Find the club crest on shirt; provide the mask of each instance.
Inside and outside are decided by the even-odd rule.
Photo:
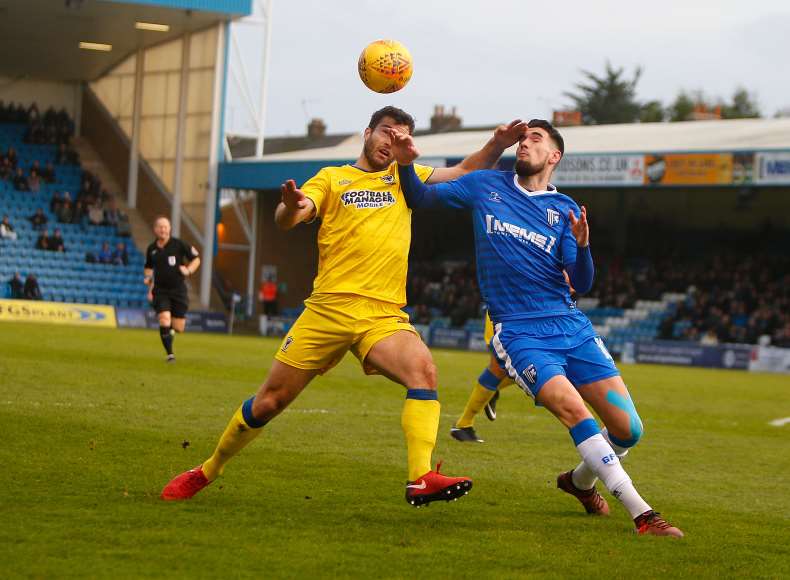
[[[490,201],[498,203],[502,203],[502,199],[499,193],[491,190],[490,195]]]
[[[530,364],[523,372],[523,374],[529,383],[533,385],[536,383],[537,377],[537,372],[536,368],[534,364]]]
[[[380,177],[380,179],[385,183],[388,185],[392,185],[395,183],[395,179],[394,175],[386,174]]]
[[[340,186],[349,185],[353,182],[352,181],[351,179],[342,179],[338,181],[338,185]]]
[[[553,227],[561,222],[559,212],[553,209],[547,207],[547,220],[550,227]]]
[[[375,208],[379,208],[395,204],[395,199],[393,195],[390,191],[354,190],[343,193],[340,198],[344,206],[352,206],[358,209]]]
[[[168,264],[171,266],[175,266],[176,264],[176,257],[174,256],[168,256]]]

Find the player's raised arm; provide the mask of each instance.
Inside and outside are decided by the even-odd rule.
[[[519,141],[527,129],[527,123],[520,119],[516,119],[505,125],[501,125],[496,128],[493,135],[485,145],[479,150],[466,157],[461,163],[455,166],[446,168],[436,168],[427,183],[439,183],[457,178],[475,170],[494,168],[504,151]]]
[[[470,198],[469,193],[464,184],[457,180],[428,185],[421,180],[417,174],[413,164],[419,153],[414,143],[411,135],[405,132],[390,129],[392,153],[398,164],[399,180],[408,206],[413,209],[443,206],[459,208],[468,207]]]
[[[305,195],[303,191],[297,188],[294,180],[288,180],[281,185],[281,201],[278,205],[275,212],[275,222],[278,227],[284,230],[291,229],[296,225],[305,221],[310,221],[315,215],[316,207],[314,201]]]
[[[580,215],[577,219],[573,210],[568,210],[569,230],[563,241],[563,254],[567,256],[565,266],[571,286],[581,295],[591,290],[594,278],[594,265],[589,244],[589,225],[587,221],[587,210],[583,205],[580,209]],[[571,256],[575,256],[571,261]]]

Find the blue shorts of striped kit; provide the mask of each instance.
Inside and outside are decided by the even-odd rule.
[[[502,366],[521,389],[534,398],[546,382],[557,375],[564,375],[577,388],[596,381],[616,376],[620,374],[601,337],[597,335],[587,317],[574,315],[537,318],[499,323],[495,324],[495,334],[491,342],[492,350]]]

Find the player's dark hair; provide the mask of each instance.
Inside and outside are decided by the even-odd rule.
[[[531,119],[528,124],[528,128],[540,128],[545,130],[563,156],[564,154],[564,140],[559,132],[549,121],[542,119]]]
[[[393,106],[387,106],[373,113],[368,126],[372,130],[374,130],[384,117],[391,117],[397,124],[409,126],[409,134],[413,133],[415,126],[415,122],[412,116],[403,110]]]

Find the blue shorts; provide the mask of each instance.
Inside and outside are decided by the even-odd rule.
[[[546,382],[557,375],[564,375],[577,388],[596,381],[616,376],[620,374],[601,337],[597,335],[585,315],[579,315],[516,321],[495,324],[495,334],[492,340],[492,350],[503,367],[520,388],[534,398]]]

